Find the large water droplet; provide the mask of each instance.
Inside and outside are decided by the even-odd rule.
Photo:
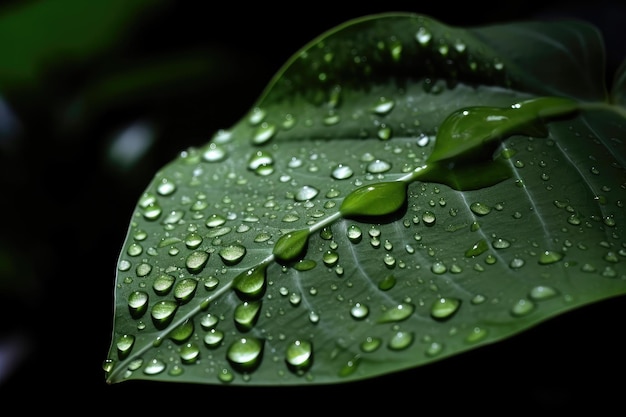
[[[542,252],[539,258],[539,264],[544,265],[546,265],[554,263],[559,261],[565,256],[561,253],[556,251],[551,251],[547,250],[543,252]]]
[[[177,343],[183,343],[187,341],[193,335],[194,329],[194,324],[193,320],[186,320],[181,324],[179,325],[171,331],[168,335],[170,339]]]
[[[390,350],[402,350],[408,348],[412,343],[414,339],[414,334],[411,332],[402,331],[398,331],[392,336],[387,345]]]
[[[295,194],[294,197],[295,201],[305,201],[310,200],[314,198],[319,194],[319,190],[312,186],[304,186],[298,190]]]
[[[166,364],[162,360],[158,359],[155,358],[148,362],[143,370],[143,372],[147,375],[154,375],[158,374],[162,372],[166,369]]]
[[[289,369],[299,374],[309,369],[313,362],[313,346],[311,342],[306,340],[296,340],[288,345],[285,354],[285,360]]]
[[[365,319],[368,315],[369,313],[369,309],[367,305],[358,302],[351,308],[350,312],[351,316],[356,319],[359,320]]]
[[[233,281],[233,287],[235,290],[243,300],[251,300],[260,298],[264,292],[266,287],[266,276],[267,264],[263,264],[257,267],[252,268],[239,274]]]
[[[434,319],[439,320],[446,320],[452,317],[458,310],[461,304],[461,300],[456,298],[446,297],[442,297],[435,301],[431,308],[431,315]]]
[[[246,254],[247,250],[243,245],[237,244],[231,244],[220,249],[219,254],[224,264],[230,266],[238,264],[242,260]]]
[[[353,175],[354,171],[350,167],[346,165],[341,164],[336,167],[332,170],[331,176],[336,179],[341,180],[349,178]]]
[[[208,261],[209,257],[209,253],[204,251],[195,251],[188,255],[185,262],[186,266],[190,273],[196,274],[202,271]]]
[[[149,297],[147,293],[143,291],[134,291],[129,295],[128,300],[128,305],[130,314],[134,318],[139,318],[144,314],[147,309]]]
[[[237,306],[235,309],[234,316],[235,323],[240,331],[249,331],[253,327],[257,320],[260,314],[262,304],[260,300],[256,301],[245,301]]]
[[[395,181],[391,182],[382,182],[360,187],[351,192],[343,201],[340,208],[341,214],[345,217],[378,216],[382,216],[391,214],[397,211],[405,204],[406,200],[407,184],[401,181]]]
[[[117,351],[119,359],[123,359],[127,357],[132,350],[136,338],[132,335],[125,334],[118,338],[116,343]]]
[[[181,304],[185,303],[192,299],[195,293],[197,286],[198,281],[193,278],[186,278],[177,283],[174,290],[174,296],[177,301]]]
[[[300,230],[292,231],[280,237],[273,248],[273,254],[277,262],[287,264],[295,261],[302,257],[306,251],[309,234],[309,229],[302,229]]]
[[[398,322],[406,319],[413,313],[415,308],[414,305],[408,303],[404,303],[396,306],[385,311],[378,319],[378,323]]]
[[[173,318],[178,307],[178,305],[175,301],[167,300],[163,300],[154,304],[151,311],[152,320],[156,327],[160,329],[165,328],[170,323]]]
[[[261,362],[263,352],[264,344],[263,340],[253,337],[242,337],[231,344],[228,349],[227,354],[227,358],[233,367],[235,369],[241,372],[249,372],[254,370]]]

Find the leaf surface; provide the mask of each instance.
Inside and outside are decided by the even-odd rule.
[[[294,55],[268,85],[249,113],[231,128],[216,133],[204,147],[187,149],[155,175],[136,205],[119,259],[115,290],[115,313],[111,347],[104,366],[108,383],[139,379],[210,384],[259,385],[327,384],[354,381],[415,367],[507,338],[557,315],[587,304],[626,293],[626,245],[623,239],[625,188],[624,117],[605,101],[596,30],[576,21],[556,25],[529,23],[466,29],[450,27],[425,16],[409,14],[384,14],[353,20],[320,36]],[[574,68],[566,78],[554,76]]]

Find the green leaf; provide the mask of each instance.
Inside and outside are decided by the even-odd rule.
[[[233,385],[311,385],[354,381],[413,368],[502,340],[576,308],[626,293],[626,244],[624,240],[626,177],[624,110],[605,101],[597,31],[582,22],[520,23],[473,29],[452,28],[422,15],[384,14],[353,20],[318,37],[293,56],[273,79],[247,115],[229,129],[218,131],[204,147],[187,149],[159,171],[138,200],[118,262],[112,342],[104,367],[108,384],[134,379]]]

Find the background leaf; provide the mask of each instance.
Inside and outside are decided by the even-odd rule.
[[[354,20],[313,41],[284,66],[246,117],[228,130],[219,131],[207,145],[189,149],[159,171],[138,202],[118,264],[114,334],[106,370],[109,382],[138,379],[238,385],[288,385],[348,382],[415,367],[510,337],[558,314],[625,292],[621,234],[624,175],[622,117],[607,105],[586,109],[578,116],[549,122],[548,138],[518,135],[506,139],[498,151],[513,171],[513,177],[490,187],[461,192],[448,187],[444,178],[430,182],[408,181],[408,198],[402,212],[360,220],[340,209],[343,200],[359,186],[401,180],[427,162],[440,125],[450,113],[466,106],[491,106],[495,112],[541,93],[604,101],[603,67],[597,64],[598,32],[580,23],[552,25],[543,33],[540,24],[523,24],[465,31],[419,15],[389,14]],[[534,71],[529,60],[504,50],[502,45],[518,32],[530,44],[529,31],[540,34],[530,50],[574,50],[549,64],[551,71]],[[291,234],[305,251],[275,258],[277,240]],[[591,70],[584,80],[553,76],[571,68]],[[486,45],[479,36],[503,40]],[[301,230],[310,230],[305,246]],[[578,51],[590,47],[592,54]]]

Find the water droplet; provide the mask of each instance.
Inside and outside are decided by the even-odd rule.
[[[219,254],[224,264],[230,266],[238,264],[245,256],[247,251],[245,247],[239,244],[231,244],[220,249]]]
[[[257,151],[252,154],[248,161],[247,168],[255,173],[260,167],[266,166],[270,166],[274,164],[274,159],[271,153],[264,151]]]
[[[372,109],[372,112],[379,115],[383,115],[388,114],[392,110],[395,105],[395,104],[394,100],[385,98],[386,97],[380,97],[378,101],[374,106]]]
[[[181,348],[180,353],[181,361],[186,364],[194,363],[199,358],[200,354],[200,349],[196,343],[187,343]]]
[[[223,216],[216,214],[212,214],[214,215],[209,216],[206,223],[206,226],[210,228],[214,228],[223,225],[226,221],[226,220]]]
[[[509,266],[512,269],[518,269],[524,266],[525,262],[523,259],[519,258],[515,258],[510,261]]]
[[[516,317],[523,316],[528,314],[535,309],[535,303],[528,299],[519,299],[513,306],[511,310],[511,314]]]
[[[219,319],[216,315],[209,313],[208,313],[201,317],[200,323],[203,329],[208,330],[215,328],[219,321]]]
[[[166,369],[166,364],[162,360],[158,359],[155,358],[148,362],[143,370],[143,372],[147,375],[154,375],[158,374],[162,372]]]
[[[529,295],[532,300],[538,301],[548,299],[553,297],[558,294],[557,290],[549,286],[540,285],[532,288]]]
[[[170,339],[177,343],[183,343],[189,340],[189,338],[193,335],[194,329],[194,322],[191,320],[186,320],[181,324],[179,325],[171,331],[168,335]]]
[[[144,262],[145,263],[140,263],[135,270],[135,275],[136,273],[139,278],[141,278],[146,276],[152,272],[152,265],[148,264]]]
[[[442,352],[444,347],[444,345],[438,342],[431,342],[427,347],[425,354],[430,357],[432,357],[436,356]]]
[[[313,346],[311,342],[306,340],[296,340],[288,345],[285,354],[285,360],[289,369],[297,373],[301,373],[309,369],[313,362]]]
[[[157,328],[161,329],[166,327],[172,319],[179,305],[175,301],[167,300],[163,300],[154,304],[151,311],[151,315],[154,323]]]
[[[298,190],[295,194],[294,197],[295,201],[305,201],[310,200],[314,198],[319,194],[319,190],[314,187],[310,186],[304,186]]]
[[[385,277],[378,283],[378,288],[381,290],[386,291],[394,287],[396,283],[396,279],[394,275],[389,275]]]
[[[465,340],[470,343],[475,343],[485,339],[488,333],[487,329],[486,329],[476,326],[470,332],[467,336]]]
[[[424,27],[420,27],[417,32],[415,36],[417,41],[423,46],[427,45],[430,41],[432,37],[431,33],[428,29]]]
[[[203,341],[205,345],[209,348],[215,348],[219,346],[222,342],[224,338],[224,334],[222,331],[212,328],[214,329],[210,329],[204,337]]]
[[[497,238],[492,242],[492,246],[496,249],[504,249],[510,247],[511,243],[508,240],[500,238]]]
[[[564,254],[561,253],[556,251],[551,251],[547,250],[543,252],[542,252],[539,258],[539,264],[544,265],[546,265],[554,263],[559,261],[563,258]]]
[[[412,304],[408,303],[404,303],[396,306],[387,310],[382,314],[378,320],[378,323],[398,322],[406,319],[413,313],[415,308]]]
[[[462,301],[456,298],[446,297],[442,297],[435,301],[431,308],[431,315],[434,319],[439,320],[446,320],[452,317],[459,309]]]
[[[240,331],[249,331],[253,327],[257,320],[260,314],[262,304],[260,300],[258,301],[246,301],[239,305],[235,308],[234,317],[235,323]]]
[[[412,343],[414,339],[414,336],[412,332],[398,331],[392,336],[387,345],[390,350],[402,350],[408,348]]]
[[[337,252],[331,250],[327,250],[323,255],[323,261],[325,265],[329,267],[333,266],[338,262],[339,256]]]
[[[354,373],[358,368],[361,362],[361,357],[357,355],[358,356],[355,356],[344,364],[340,369],[338,373],[339,378],[340,377],[346,377]]]
[[[132,350],[135,340],[135,336],[126,334],[119,337],[116,342],[117,350],[118,355],[119,359],[123,359],[127,357]]]
[[[268,142],[275,135],[276,131],[276,126],[265,122],[263,122],[257,129],[254,135],[252,140],[253,144],[258,145],[264,144]]]
[[[470,206],[471,211],[475,214],[481,216],[483,216],[489,214],[491,210],[491,207],[483,203],[477,202],[473,202]]]
[[[313,260],[301,259],[303,260],[299,260],[294,266],[294,270],[295,269],[299,271],[307,271],[313,269],[318,264]]]
[[[375,351],[380,347],[382,343],[382,339],[381,339],[377,337],[373,337],[369,336],[360,344],[360,347],[363,352],[370,353]]]
[[[349,240],[353,243],[357,243],[361,241],[362,237],[362,232],[360,228],[356,225],[353,224],[348,227],[347,232],[347,236]]]
[[[481,239],[472,245],[472,247],[465,252],[465,257],[471,258],[479,255],[483,253],[487,250],[488,250],[488,245],[486,241],[487,240]]]
[[[434,213],[430,211],[425,211],[422,215],[422,219],[423,223],[427,226],[431,226],[435,224],[436,220],[436,217]]]
[[[369,309],[366,305],[357,302],[352,308],[351,307],[350,313],[352,317],[358,320],[361,320],[367,317],[369,313]]]
[[[226,150],[221,146],[215,143],[210,143],[205,148],[202,153],[202,157],[204,161],[209,162],[216,162],[223,161],[227,156]]]
[[[338,166],[334,168],[331,174],[332,177],[339,180],[347,179],[351,177],[353,175],[354,171],[349,166],[341,164],[338,165]]]
[[[228,349],[227,354],[227,359],[236,370],[243,372],[249,372],[254,370],[261,362],[263,352],[264,344],[263,340],[253,337],[242,337],[231,344]]]
[[[290,263],[295,261],[303,256],[306,250],[308,241],[309,231],[308,229],[302,229],[300,230],[292,231],[280,237],[273,248],[273,254],[278,263]]]
[[[202,271],[208,261],[209,257],[209,253],[202,251],[195,251],[188,255],[185,261],[186,267],[190,273],[196,274]]]
[[[343,201],[340,208],[341,214],[345,217],[376,216],[382,216],[394,213],[398,210],[405,204],[407,187],[406,183],[398,181],[392,182],[383,182],[360,187],[352,191]]]
[[[143,291],[134,291],[129,295],[128,300],[128,305],[130,314],[134,318],[139,318],[144,314],[147,309],[149,297],[147,293]]]
[[[195,293],[197,286],[198,281],[193,278],[185,278],[179,282],[175,287],[174,292],[174,296],[177,301],[181,304],[185,303],[192,299]]]
[[[378,174],[386,172],[390,170],[392,165],[388,162],[383,160],[378,159],[369,163],[366,168],[367,172],[371,173],[372,174]]]
[[[202,244],[203,238],[197,233],[193,232],[188,235],[185,239],[185,245],[190,249],[195,249],[200,246],[201,242]]]
[[[244,299],[256,299],[260,298],[265,290],[266,284],[266,276],[267,264],[263,264],[257,267],[252,268],[239,274],[233,281],[233,287],[238,294]]]
[[[447,268],[445,264],[442,262],[434,262],[431,267],[431,271],[436,274],[440,275],[445,273],[446,271],[447,273]]]

